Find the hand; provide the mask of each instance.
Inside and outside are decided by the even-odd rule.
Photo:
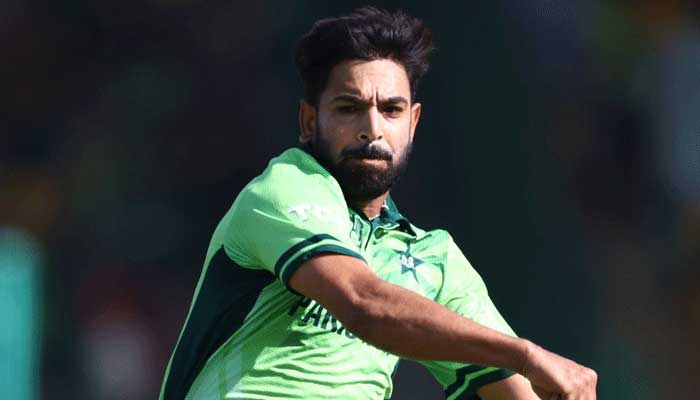
[[[526,359],[521,374],[529,379],[536,394],[543,400],[596,400],[596,394],[597,374],[593,370],[541,348],[532,342],[528,342]]]

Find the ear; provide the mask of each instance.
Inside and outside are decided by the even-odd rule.
[[[316,134],[317,116],[317,112],[316,108],[305,100],[300,100],[299,117],[299,121],[300,129],[299,142],[303,144],[310,143]]]
[[[421,103],[414,103],[411,107],[411,121],[409,137],[409,142],[413,142],[415,131],[420,118],[422,107]]]

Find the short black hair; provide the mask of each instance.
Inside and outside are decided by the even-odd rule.
[[[386,10],[367,6],[354,10],[350,15],[318,20],[312,27],[298,42],[295,51],[295,62],[302,79],[304,88],[304,100],[317,107],[320,94],[325,88],[331,69],[338,64],[345,61],[355,59],[365,60],[390,59],[402,65],[406,71],[413,99],[419,82],[429,68],[429,56],[433,49],[432,34],[422,21],[401,11],[390,12]]]

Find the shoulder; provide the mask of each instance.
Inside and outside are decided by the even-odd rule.
[[[453,273],[457,270],[460,275],[467,275],[473,278],[478,278],[478,274],[467,258],[457,244],[452,236],[447,230],[441,229],[424,230],[415,226],[412,223],[412,227],[416,234],[417,240],[416,245],[417,249],[420,249],[421,255],[427,259],[432,263],[440,266],[444,273]]]
[[[291,148],[271,160],[263,172],[248,183],[238,195],[233,205],[234,209],[243,205],[249,206],[253,205],[263,207],[267,206],[274,207],[284,206],[289,207],[308,205],[310,207],[316,206],[345,208],[346,204],[340,187],[335,178],[310,155],[303,150],[296,148]]]
[[[332,175],[319,164],[311,155],[300,149],[292,148],[272,159],[263,172],[244,187],[220,222],[217,231],[229,238],[234,236],[234,230],[240,234],[253,231],[273,233],[278,229],[286,229],[303,224],[304,229],[320,229],[331,224],[342,230],[349,222],[347,205],[339,185]]]
[[[271,160],[262,173],[247,184],[241,191],[218,225],[211,240],[217,244],[223,243],[229,253],[241,265],[262,265],[268,268],[277,268],[275,264],[285,251],[298,250],[295,246],[310,240],[316,246],[318,238],[332,237],[339,243],[344,241],[350,229],[347,205],[337,182],[312,156],[300,149],[295,148],[287,150]]]
[[[441,265],[445,261],[450,248],[455,245],[451,235],[446,229],[436,229],[426,230],[418,227],[411,223],[411,227],[416,235],[416,244],[422,249],[424,254],[431,257],[442,260]]]
[[[313,196],[313,190],[323,190],[343,193],[334,177],[316,161],[314,157],[299,148],[291,148],[271,160],[263,172],[255,178],[243,189],[242,193],[253,192],[271,192],[275,193],[292,192],[299,190],[303,190]]]
[[[450,233],[444,229],[440,229],[424,230],[412,224],[410,225],[416,234],[418,241],[423,243],[423,247],[428,247],[434,249],[435,255],[442,257],[446,265],[450,259],[459,258],[464,258],[464,261],[468,263],[466,258]]]
[[[428,240],[433,241],[446,242],[452,240],[451,236],[447,230],[439,228],[427,230],[419,227],[412,223],[411,222],[411,227],[416,234],[417,240]]]

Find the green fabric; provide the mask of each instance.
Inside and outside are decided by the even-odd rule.
[[[193,382],[211,355],[236,331],[242,326],[245,316],[254,304],[259,292],[274,281],[274,277],[265,271],[242,268],[227,256],[224,250],[221,246],[208,263],[198,286],[198,294],[188,316],[186,323],[167,371],[167,376],[162,389],[162,398],[184,398]]]
[[[272,160],[265,171],[244,188],[214,233],[189,315],[174,354],[178,354],[189,340],[190,325],[196,322],[197,304],[211,304],[210,309],[218,306],[201,298],[217,294],[201,290],[212,258],[223,248],[232,268],[249,271],[266,271],[273,280],[245,301],[239,299],[235,304],[254,304],[236,312],[246,316],[235,330],[217,331],[219,326],[211,321],[197,332],[206,332],[215,337],[227,337],[199,369],[186,397],[192,399],[382,399],[391,397],[392,387],[391,377],[399,358],[367,344],[348,331],[322,305],[291,290],[286,285],[294,270],[309,258],[321,253],[345,254],[365,260],[375,273],[384,280],[402,286],[448,307],[485,325],[509,334],[513,333],[491,302],[482,280],[456,246],[447,232],[442,230],[424,231],[414,226],[398,212],[390,198],[379,216],[371,221],[348,207],[334,178],[301,148],[289,149]],[[492,368],[445,362],[425,362],[426,367],[443,386],[451,399],[476,392],[477,386],[508,376],[507,372]],[[176,365],[186,359],[173,356],[168,366],[165,383],[173,370],[194,368]],[[229,284],[228,293],[239,294],[241,290],[235,281]],[[208,310],[211,315],[227,315],[235,311],[228,309],[219,313]],[[172,398],[163,389],[160,398]]]

